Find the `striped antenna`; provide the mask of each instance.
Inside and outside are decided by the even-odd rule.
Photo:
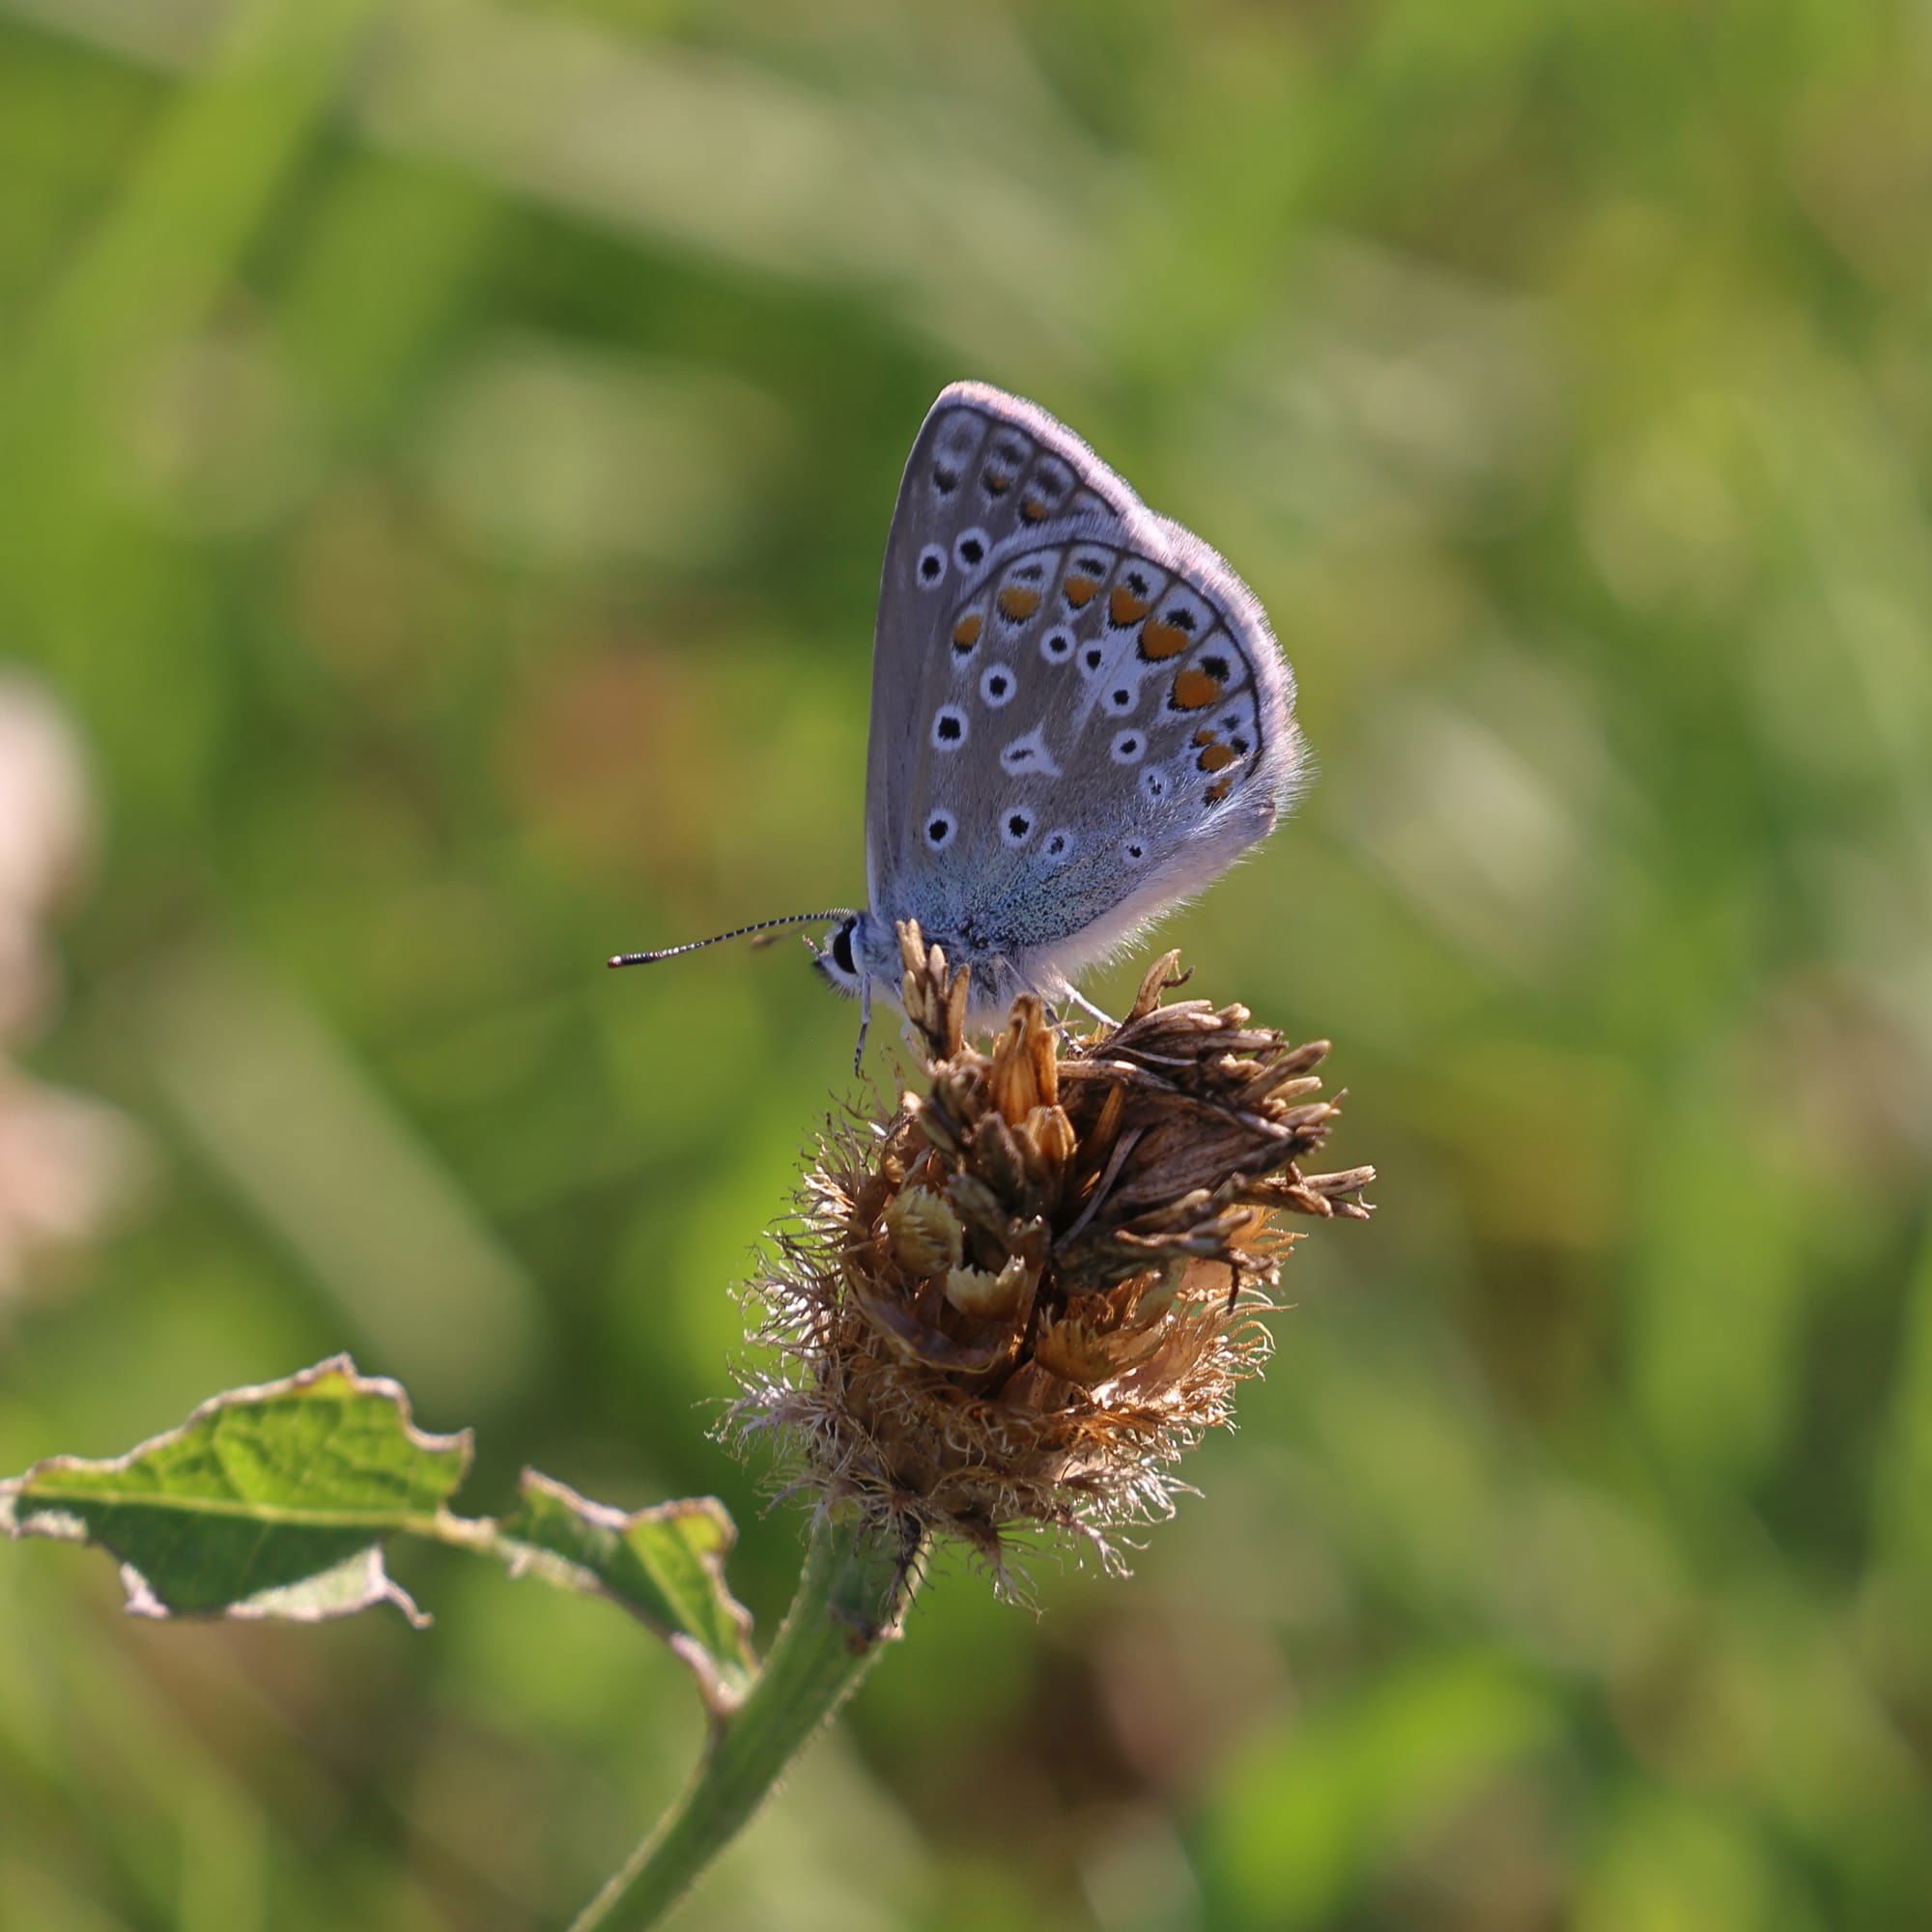
[[[612,968],[658,962],[733,939],[765,931],[773,927],[808,923],[825,922],[854,916],[852,908],[837,908],[824,911],[803,913],[761,921],[707,938],[665,949],[611,955],[608,963]]]

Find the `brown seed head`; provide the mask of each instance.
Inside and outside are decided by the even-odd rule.
[[[806,1180],[802,1231],[781,1237],[778,1264],[751,1288],[778,1366],[748,1374],[731,1424],[741,1438],[773,1430],[790,1445],[793,1482],[896,1526],[955,1535],[1000,1565],[1005,1539],[1031,1526],[1079,1530],[1118,1568],[1112,1531],[1172,1508],[1175,1463],[1207,1428],[1230,1421],[1235,1383],[1260,1370],[1271,1344],[1259,1321],[1291,1241],[1282,1215],[1364,1219],[1371,1168],[1309,1176],[1300,1163],[1323,1142],[1340,1105],[1316,1097],[1326,1041],[1293,1048],[1238,1006],[1160,1002],[1181,980],[1171,952],[1151,968],[1124,1020],[1065,1045],[1036,997],[1022,996],[988,1052],[965,1040],[967,980],[909,923],[900,927],[904,1011],[929,1061],[926,1092],[906,1094],[895,1117],[828,1136]]]

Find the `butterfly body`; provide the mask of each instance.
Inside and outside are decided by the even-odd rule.
[[[845,993],[896,999],[901,971],[895,923],[912,918],[953,960],[971,964],[974,1017],[988,1018],[1028,989],[1055,1001],[1075,998],[1074,976],[1118,950],[1156,916],[1204,888],[1273,828],[1305,767],[1291,677],[1258,602],[1215,552],[1181,526],[1154,513],[1074,435],[1037,407],[980,384],[956,384],[941,393],[913,445],[888,540],[875,641],[866,816],[868,905],[830,930],[816,956],[825,978]]]

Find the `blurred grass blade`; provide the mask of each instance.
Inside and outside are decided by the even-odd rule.
[[[708,1709],[722,1717],[740,1702],[756,1673],[749,1613],[729,1593],[723,1577],[723,1560],[735,1539],[735,1528],[722,1505],[712,1498],[672,1501],[628,1515],[589,1500],[533,1469],[525,1471],[518,1507],[497,1525],[514,1567],[527,1567],[552,1580],[607,1594],[660,1634],[696,1674]],[[529,1562],[527,1550],[552,1560]]]
[[[378,1545],[400,1529],[434,1529],[439,1511],[464,1478],[471,1457],[469,1433],[435,1436],[412,1426],[406,1393],[394,1381],[362,1376],[341,1355],[283,1380],[227,1392],[200,1406],[184,1425],[105,1462],[54,1457],[0,1487],[0,1521],[16,1536],[41,1535],[102,1546],[122,1560],[131,1609],[151,1615],[224,1613],[321,1620],[389,1602],[418,1624],[421,1613],[384,1573]]]
[[[186,950],[152,978],[141,1003],[151,1062],[181,1126],[232,1189],[297,1256],[355,1327],[342,1333],[395,1369],[427,1406],[463,1412],[499,1400],[539,1363],[546,1340],[537,1292],[514,1256],[393,1098],[362,1070],[342,1036],[312,1006],[229,947],[212,942]],[[299,1108],[283,1103],[290,1093],[303,1096]]]
[[[1110,181],[1105,156],[1074,122],[1051,117],[1029,62],[1015,57],[998,98],[935,113],[924,92],[909,100],[802,84],[757,60],[628,32],[558,10],[412,0],[356,12],[344,0],[312,23],[303,9],[220,7],[190,0],[0,0],[0,11],[80,43],[185,77],[190,102],[201,93],[279,79],[271,59],[289,45],[318,47],[297,73],[319,75],[282,118],[298,130],[326,106],[335,126],[380,154],[425,157],[500,197],[764,274],[842,286],[857,276],[910,326],[956,353],[982,355],[997,339],[1083,355],[1081,294],[1093,233],[1104,222]],[[161,190],[201,156],[198,116],[176,140],[187,154],[160,178]],[[966,129],[993,116],[1009,139],[974,139]],[[1065,271],[1044,277],[1025,266],[1050,259]],[[1009,164],[1022,130],[1027,166]],[[254,170],[266,185],[274,154]]]

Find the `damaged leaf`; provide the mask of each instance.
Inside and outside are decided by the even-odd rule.
[[[343,1615],[387,1601],[419,1622],[413,1603],[386,1577],[379,1547],[390,1534],[433,1520],[466,1475],[471,1454],[469,1433],[436,1436],[412,1426],[406,1393],[392,1380],[362,1377],[343,1355],[280,1381],[230,1391],[202,1404],[182,1426],[103,1462],[57,1455],[0,1487],[0,1520],[16,1536],[40,1535],[101,1546],[122,1561],[130,1608],[145,1615],[246,1613],[311,1621]]]
[[[393,1380],[364,1376],[343,1355],[276,1382],[233,1390],[206,1402],[183,1424],[112,1460],[53,1456],[0,1488],[0,1526],[15,1537],[42,1536],[100,1547],[119,1559],[130,1612],[156,1618],[196,1614],[318,1622],[390,1603],[418,1627],[429,1621],[385,1571],[384,1545],[400,1535],[466,1549],[567,1589],[609,1597],[664,1638],[694,1673],[709,1711],[721,1718],[742,1699],[757,1673],[749,1615],[726,1589],[722,1566],[736,1530],[715,1498],[672,1501],[629,1514],[589,1500],[554,1480],[526,1469],[515,1508],[500,1520],[455,1516],[447,1507],[470,1467],[470,1434],[431,1435],[412,1424],[407,1393]]]

